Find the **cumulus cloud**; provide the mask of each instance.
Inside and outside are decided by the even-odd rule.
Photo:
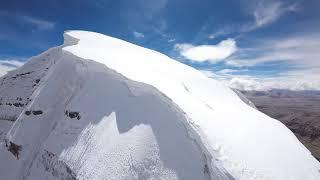
[[[236,77],[229,80],[230,81],[225,81],[225,82],[229,87],[241,90],[266,90],[262,87],[262,83],[259,82],[253,78],[242,78]]]
[[[136,39],[140,39],[145,37],[143,33],[138,32],[134,31],[133,34],[133,35]]]
[[[230,73],[235,72],[237,72],[237,70],[229,69],[225,69],[215,72],[208,70],[200,70],[203,74],[210,78],[215,79],[219,81],[232,88],[243,90],[260,90],[265,89],[259,81],[258,79],[252,76],[246,75],[234,75]]]
[[[226,39],[228,40],[224,40],[219,43],[215,45],[203,45],[195,46],[191,44],[184,43],[182,44],[176,44],[175,46],[175,50],[179,51],[180,54],[184,57],[190,60],[194,61],[203,62],[207,61],[213,63],[220,61],[228,57],[234,53],[237,49],[236,41],[233,39]]]
[[[233,74],[234,72],[238,72],[243,70],[228,70],[228,69],[215,72],[208,70],[201,70],[207,77],[215,79],[220,81],[230,87],[242,90],[263,90],[278,89],[301,90],[320,90],[320,82],[319,78],[320,72],[320,68],[313,68],[311,69],[297,70],[293,70],[281,73],[277,76],[270,77],[256,76],[246,74],[246,75]]]
[[[298,76],[293,77],[279,77],[262,79],[256,78],[242,78],[236,77],[229,80],[224,80],[225,83],[230,87],[242,90],[264,90],[279,89],[300,90],[320,90],[320,82],[317,80],[312,80],[304,78],[302,78]]]

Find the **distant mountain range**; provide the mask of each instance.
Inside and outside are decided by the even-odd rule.
[[[281,90],[275,89],[268,91],[241,91],[256,107],[258,109],[264,113],[274,118],[279,120],[285,124],[312,153],[320,161],[320,91],[299,91]]]

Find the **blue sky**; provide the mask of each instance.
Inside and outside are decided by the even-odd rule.
[[[62,44],[63,39],[62,34],[65,30],[76,29],[94,31],[115,37],[152,49],[159,51],[175,59],[201,70],[210,77],[216,78],[233,87],[248,89],[284,88],[295,89],[320,89],[320,0],[228,0],[224,1],[214,0],[78,0],[36,0],[22,1],[12,0],[0,2],[0,65],[7,65],[10,60],[16,65],[17,61],[23,61],[51,47]]]

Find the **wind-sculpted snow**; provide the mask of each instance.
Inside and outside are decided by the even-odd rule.
[[[230,89],[216,81],[208,78],[196,70],[171,59],[163,54],[128,43],[124,41],[93,32],[77,31],[66,32],[66,36],[72,37],[78,41],[75,45],[63,47],[63,49],[75,55],[86,59],[90,59],[101,63],[121,74],[126,77],[135,81],[151,85],[163,93],[179,106],[186,114],[189,119],[189,124],[193,125],[196,129],[201,138],[201,142],[213,157],[211,166],[213,167],[220,163],[237,179],[319,179],[320,175],[319,171],[320,165],[312,156],[308,150],[299,142],[292,132],[279,122],[248,106]]]
[[[159,53],[120,40],[95,33],[82,31],[65,32],[65,44],[30,60],[28,64],[11,73],[23,74],[34,68],[37,75],[30,74],[27,81],[15,82],[15,86],[4,85],[2,94],[10,94],[10,98],[19,95],[18,101],[30,98],[29,102],[12,113],[17,117],[5,129],[5,143],[0,146],[0,179],[14,180],[19,179],[39,180],[46,179],[182,179],[294,179],[320,179],[319,164],[308,151],[284,125],[248,106],[230,89],[215,81],[206,77],[196,70],[173,60]],[[36,84],[21,93],[8,93],[13,88],[23,87],[26,82]],[[40,65],[44,62],[45,66]]]
[[[0,161],[9,163],[1,164],[0,179],[45,179],[106,179],[226,179],[230,179],[230,175],[216,167],[212,168],[210,165],[212,157],[202,149],[202,145],[197,142],[198,136],[194,130],[190,128],[184,114],[171,100],[151,86],[145,84],[132,81],[96,62],[79,58],[67,52],[58,52],[52,55],[57,56],[56,63],[43,79],[43,83],[35,91],[31,96],[33,100],[20,115],[8,134],[6,141],[11,142],[21,148],[13,154],[5,147],[1,147]],[[43,113],[34,113],[34,109],[40,111]]]

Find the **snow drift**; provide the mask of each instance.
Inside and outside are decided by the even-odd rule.
[[[235,92],[212,79],[207,78],[199,71],[171,59],[163,54],[131,44],[127,42],[97,33],[81,31],[69,31],[64,34],[65,41],[63,45],[52,49],[32,59],[22,67],[5,75],[1,80],[0,103],[1,142],[0,153],[0,179],[174,179],[320,179],[320,165],[310,153],[285,126],[244,103]]]

